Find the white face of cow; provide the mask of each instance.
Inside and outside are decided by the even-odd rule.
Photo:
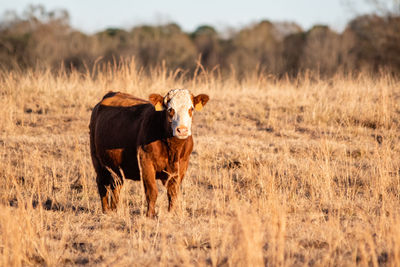
[[[164,104],[171,119],[171,124],[173,135],[174,136],[180,139],[184,139],[191,135],[192,116],[194,107],[193,102],[193,97],[189,91],[185,89],[170,90],[164,98]]]
[[[204,105],[208,102],[209,96],[204,94],[200,94],[194,97],[188,90],[184,89],[176,89],[168,92],[165,98],[158,94],[151,94],[149,97],[150,102],[154,105],[156,111],[166,110],[169,117],[169,121],[171,122],[171,129],[174,136],[180,139],[185,139],[191,135],[192,114],[194,109],[200,111]]]

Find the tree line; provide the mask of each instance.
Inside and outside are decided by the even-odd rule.
[[[43,6],[31,6],[22,14],[11,12],[5,13],[0,23],[0,68],[8,70],[49,67],[55,70],[59,68],[82,70],[90,69],[99,62],[117,64],[123,59],[134,57],[138,67],[146,71],[162,64],[171,69],[180,69],[191,72],[197,69],[225,73],[234,71],[238,76],[256,71],[279,76],[285,75],[294,76],[305,71],[312,71],[324,76],[329,76],[339,72],[347,72],[356,73],[360,71],[375,73],[383,68],[397,75],[400,73],[400,16],[395,14],[379,15],[365,15],[356,17],[348,23],[344,31],[339,33],[324,25],[316,25],[308,30],[303,30],[298,24],[287,22],[275,23],[265,20],[238,30],[226,36],[216,31],[212,26],[204,25],[189,33],[183,31],[179,25],[172,23],[161,25],[144,25],[136,26],[129,30],[111,28],[92,34],[85,34],[71,27],[68,12],[64,10],[47,11]]]

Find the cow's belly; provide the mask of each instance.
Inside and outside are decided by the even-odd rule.
[[[140,180],[140,171],[138,165],[137,160],[132,160],[130,161],[122,162],[121,167],[124,173],[124,175],[126,179],[135,180],[137,181]]]

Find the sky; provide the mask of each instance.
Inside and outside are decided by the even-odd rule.
[[[65,9],[69,12],[71,27],[87,33],[92,33],[112,27],[128,29],[136,25],[145,24],[161,24],[174,22],[181,26],[183,30],[190,32],[195,30],[198,26],[206,24],[214,27],[220,31],[232,28],[239,29],[265,19],[275,22],[288,21],[298,23],[305,31],[316,24],[325,24],[337,31],[343,31],[348,21],[358,15],[373,11],[372,6],[368,4],[368,0],[255,0],[246,0],[242,1],[232,0],[203,0],[199,1],[181,0],[112,0],[18,0],[0,0],[0,17],[8,10],[15,10],[20,14],[31,4],[42,4],[48,11],[56,9]]]

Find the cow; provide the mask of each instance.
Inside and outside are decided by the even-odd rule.
[[[187,89],[175,89],[169,91],[164,97],[159,94],[151,94],[148,101],[120,92],[109,92],[103,98],[93,109],[90,121],[90,148],[93,165],[97,175],[96,180],[101,201],[102,211],[106,213],[111,210],[116,210],[119,199],[119,195],[125,179],[142,180],[147,202],[147,217],[155,217],[155,205],[158,193],[156,179],[161,180],[166,189],[169,203],[168,208],[169,212],[174,209],[179,188],[188,166],[190,155],[193,149],[193,139],[191,129],[193,110],[199,111],[209,101],[209,96],[205,94],[194,96]]]

